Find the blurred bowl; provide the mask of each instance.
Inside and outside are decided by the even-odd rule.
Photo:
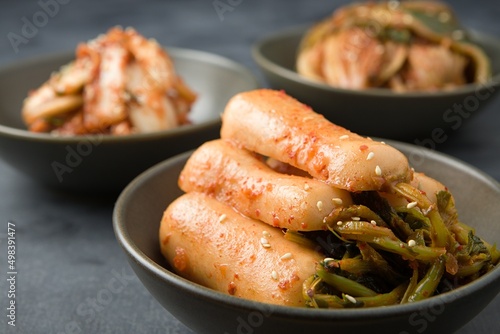
[[[458,130],[466,120],[483,108],[490,102],[500,86],[500,40],[478,32],[471,32],[471,38],[480,45],[491,59],[493,76],[491,82],[484,85],[478,84],[467,84],[450,91],[395,93],[389,89],[377,88],[365,90],[353,90],[337,88],[302,77],[296,71],[295,65],[298,47],[302,37],[309,28],[302,26],[274,34],[259,41],[253,47],[251,54],[272,88],[282,89],[302,102],[311,106],[315,111],[324,115],[327,119],[352,131],[367,136],[375,136],[408,141],[422,136],[426,138],[441,137],[443,132]],[[462,112],[456,109],[455,105],[463,105]]]
[[[444,294],[425,300],[408,304],[364,309],[352,309],[332,310],[287,307],[255,302],[220,293],[189,281],[177,275],[172,271],[160,252],[158,236],[161,218],[166,207],[183,192],[177,187],[177,180],[190,152],[163,161],[139,176],[123,191],[116,203],[113,216],[114,229],[117,239],[128,258],[130,265],[144,285],[165,309],[194,331],[198,333],[284,333],[291,334],[314,333],[371,333],[375,328],[377,333],[420,333],[425,329],[427,333],[452,333],[476,316],[500,292],[500,266],[470,284]],[[387,141],[402,151],[417,165],[419,170],[445,183],[454,195],[461,220],[475,228],[478,234],[491,242],[500,241],[500,226],[497,222],[500,218],[500,185],[485,174],[462,162],[435,152],[412,145]]]
[[[0,157],[15,169],[44,184],[61,188],[84,190],[120,190],[136,176],[149,167],[169,157],[194,148],[206,141],[218,137],[220,129],[220,115],[229,99],[238,92],[254,89],[258,87],[256,79],[246,68],[235,62],[220,56],[200,51],[174,48],[167,49],[174,62],[177,72],[199,96],[189,116],[193,123],[173,129],[152,133],[117,136],[94,135],[66,137],[57,137],[43,133],[28,132],[21,118],[22,103],[29,90],[36,88],[48,79],[50,74],[74,58],[73,52],[29,60],[6,66],[0,69]]]

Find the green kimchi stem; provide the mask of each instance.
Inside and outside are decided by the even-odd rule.
[[[417,286],[418,282],[419,275],[418,264],[414,264],[412,277],[411,277],[405,293],[401,301],[401,304],[407,303],[409,301],[409,297],[413,294]]]
[[[458,270],[456,274],[457,277],[465,277],[473,275],[479,273],[483,267],[487,264],[487,260],[481,260],[471,263],[473,264],[459,266]]]
[[[372,272],[376,269],[374,265],[370,262],[359,258],[346,258],[348,259],[334,260],[328,263],[329,266],[332,266],[344,271],[354,274],[359,275],[367,273]]]
[[[399,273],[372,247],[368,243],[362,242],[358,242],[357,245],[360,252],[364,261],[370,263],[373,268],[373,271],[377,273],[386,280],[395,286],[399,282],[405,277]]]
[[[318,245],[314,242],[298,232],[287,230],[284,235],[285,239],[290,241],[301,245],[311,249],[317,249]]]
[[[381,227],[374,226],[370,223],[359,221],[355,221],[351,222],[342,222],[342,224],[333,224],[329,227],[341,235],[344,239],[356,241],[361,241],[369,243],[372,247],[377,248],[398,254],[409,260],[413,260],[416,259],[429,262],[446,253],[446,249],[442,247],[430,247],[415,245],[417,246],[412,247],[396,238],[390,229]]]
[[[357,297],[355,301],[362,303],[363,307],[369,307],[382,306],[393,305],[399,303],[403,296],[407,288],[408,283],[403,283],[398,286],[389,293],[381,294],[371,297]]]
[[[358,217],[365,221],[374,221],[377,226],[388,227],[385,221],[376,213],[365,205],[350,205],[352,206],[342,208],[338,208],[332,211],[327,218],[326,223],[330,222],[345,221],[350,220],[354,217]]]
[[[425,275],[418,283],[414,291],[408,298],[408,302],[413,302],[425,299],[431,297],[434,293],[444,273],[445,269],[445,257],[443,256],[433,262]]]
[[[374,296],[378,295],[376,292],[370,289],[359,283],[349,279],[342,276],[327,272],[326,270],[321,267],[317,269],[316,274],[326,283],[330,285],[336,289],[342,292],[350,295],[356,297],[365,296],[363,297]]]
[[[315,294],[313,298],[314,302],[313,303],[314,307],[319,308],[345,308],[346,304],[346,302],[341,298],[335,295],[323,294]]]
[[[474,233],[474,229],[467,225],[461,222],[457,222],[457,223],[450,227],[451,231],[456,235],[456,239],[461,243],[459,244],[466,245],[468,242],[468,236],[470,232]],[[500,256],[500,252],[497,248],[495,244],[491,245],[483,239],[481,237],[480,239],[488,250],[491,256],[491,262],[494,264],[498,263]]]
[[[373,247],[377,248],[401,255],[404,259],[409,260],[419,260],[425,262],[430,262],[443,255],[447,252],[445,248],[433,247],[421,246],[417,245],[412,247],[405,243],[395,241],[390,239],[384,238],[374,238],[372,242]]]
[[[451,235],[442,218],[439,213],[435,204],[431,203],[429,199],[417,189],[411,185],[406,183],[399,183],[392,188],[399,194],[413,202],[414,200],[417,204],[424,212],[428,212],[426,216],[430,219],[431,225],[431,232],[432,246],[437,247],[448,247],[451,239]]]

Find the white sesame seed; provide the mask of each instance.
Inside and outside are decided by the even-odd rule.
[[[293,257],[292,253],[286,253],[279,258],[282,260],[287,260],[292,258]]]
[[[408,203],[406,207],[408,208],[406,209],[410,209],[415,207],[415,205],[416,207],[418,203],[415,201]]]
[[[350,301],[350,302],[355,303],[357,302],[355,298],[347,294],[343,295],[346,296],[344,297]]]
[[[225,215],[227,214],[223,214],[219,216],[218,222],[221,223],[225,220],[227,216]]]
[[[342,221],[338,221],[337,224],[337,226],[340,226],[344,223]]]
[[[322,211],[323,209],[323,203],[322,201],[318,201],[316,204],[317,207],[319,211]]]
[[[408,245],[409,247],[413,247],[416,246],[416,241],[412,239],[408,241]]]
[[[375,155],[374,152],[369,152],[367,156],[366,160],[370,160],[373,159],[374,155]]]
[[[310,189],[310,186],[306,183],[304,186],[304,190],[306,190],[306,191]]]
[[[270,248],[271,246],[269,242],[266,238],[262,237],[260,240],[261,245],[265,248]]]
[[[377,226],[377,222],[375,220],[371,220],[370,222],[373,226]]]
[[[323,261],[325,264],[332,261],[336,261],[332,258],[331,258],[327,257],[329,258],[324,258]]]
[[[382,175],[382,171],[380,167],[380,166],[377,165],[375,168],[375,172],[377,176],[381,176]]]
[[[349,135],[343,135],[339,137],[340,140],[344,140],[349,138]]]
[[[384,145],[387,144],[383,141],[379,142]]]
[[[271,234],[267,231],[263,230],[265,231],[262,231],[262,235],[265,237],[271,237]]]
[[[361,217],[351,217],[351,220],[356,221],[362,220],[359,218]]]
[[[425,216],[426,216],[432,211],[433,207],[432,205],[427,208],[428,209],[422,210],[422,214]]]
[[[334,198],[333,197],[332,202],[337,205],[342,205],[343,203],[342,199],[340,198]]]
[[[277,280],[278,279],[278,275],[276,271],[274,269],[271,274],[271,276],[273,280]]]

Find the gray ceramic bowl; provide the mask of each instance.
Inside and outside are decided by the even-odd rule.
[[[440,129],[452,132],[459,129],[466,120],[483,108],[492,100],[500,85],[500,40],[478,33],[472,33],[471,38],[482,46],[493,62],[492,67],[494,75],[491,82],[486,85],[469,84],[448,92],[443,91],[434,93],[416,92],[397,94],[387,89],[373,89],[361,91],[336,88],[304,78],[296,72],[295,64],[298,46],[303,35],[309,27],[302,26],[274,34],[259,41],[254,45],[252,51],[253,57],[272,88],[285,90],[288,94],[307,104],[333,122],[360,134],[408,141],[418,138],[430,138],[439,134]],[[464,106],[461,113],[455,108],[455,104]]]
[[[169,157],[194,148],[207,140],[218,137],[220,129],[220,115],[229,99],[238,92],[258,88],[257,80],[247,69],[233,61],[217,55],[199,51],[173,48],[169,48],[168,52],[172,57],[178,72],[192,89],[199,95],[191,113],[193,124],[155,133],[120,136],[110,136],[96,135],[80,137],[55,137],[48,134],[39,134],[28,132],[21,119],[21,110],[22,102],[30,89],[36,88],[47,79],[52,72],[73,58],[73,53],[62,54],[20,62],[0,69],[0,157],[14,168],[43,184],[69,189],[88,190],[120,190],[136,176],[149,167]]]
[[[395,333],[399,334],[420,333],[425,329],[425,333],[451,333],[464,325],[480,312],[500,292],[500,266],[472,283],[448,293],[411,304],[365,309],[324,310],[275,306],[241,299],[214,291],[184,279],[172,272],[160,253],[158,235],[161,217],[167,205],[182,193],[177,186],[178,176],[190,153],[189,152],[170,159],[155,166],[135,179],[122,193],[116,203],[113,217],[115,234],[137,276],[156,299],[173,315],[197,333],[283,333],[292,334],[315,333]],[[500,241],[500,206],[500,184],[481,172],[455,159],[415,146],[387,141],[403,151],[418,169],[444,182],[455,195],[459,214],[463,221],[476,228],[477,233],[492,242]]]

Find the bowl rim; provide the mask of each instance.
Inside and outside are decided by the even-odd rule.
[[[455,88],[451,90],[440,90],[429,92],[424,92],[420,91],[414,92],[406,92],[396,93],[389,89],[385,88],[372,88],[364,90],[349,89],[336,87],[331,86],[325,83],[306,78],[300,75],[295,71],[287,68],[271,60],[263,55],[262,48],[276,41],[289,38],[302,36],[314,23],[309,23],[286,28],[282,30],[265,36],[257,40],[251,47],[251,53],[254,60],[259,66],[268,71],[299,84],[312,87],[327,93],[348,94],[373,97],[388,97],[404,99],[411,99],[427,97],[437,98],[447,96],[454,96],[458,94],[468,94],[473,93],[486,87],[500,87],[500,73],[493,73],[491,77],[487,82],[481,83],[469,83]],[[491,35],[479,31],[474,29],[469,29],[468,32],[473,40],[478,36],[491,42],[500,45],[500,40]]]
[[[77,143],[83,140],[97,140],[110,143],[150,140],[168,137],[174,137],[180,135],[188,135],[217,126],[221,123],[220,116],[216,118],[198,123],[182,125],[176,128],[146,133],[141,133],[122,135],[118,136],[101,134],[87,134],[79,136],[59,136],[48,133],[37,133],[24,129],[14,128],[0,123],[0,135],[32,141],[58,143]],[[172,58],[181,58],[191,60],[201,60],[208,63],[221,66],[229,69],[233,69],[242,74],[243,77],[256,88],[261,87],[255,75],[247,67],[236,61],[221,55],[201,50],[166,46],[168,47],[164,47]],[[61,59],[74,57],[74,51],[65,51],[27,58],[23,60],[10,63],[0,66],[0,76],[5,72],[11,71],[14,72],[28,65],[35,65],[41,62],[55,61]]]
[[[446,305],[461,297],[470,296],[485,287],[500,282],[500,264],[477,280],[473,282],[448,292],[421,301],[400,305],[393,305],[380,307],[351,309],[317,309],[277,305],[254,301],[221,293],[193,282],[180,276],[157,263],[146,255],[132,240],[130,235],[125,227],[123,218],[125,204],[132,198],[134,193],[145,182],[152,179],[169,167],[187,159],[195,150],[191,150],[169,158],[153,166],[139,175],[123,189],[116,201],[112,216],[114,232],[117,240],[129,259],[149,273],[154,275],[157,279],[198,298],[229,308],[251,312],[256,311],[268,310],[272,317],[293,317],[300,320],[312,319],[316,321],[328,320],[349,321],[356,319],[378,319],[389,316],[407,316],[412,313],[438,305]],[[386,143],[408,150],[423,149],[427,157],[452,165],[457,168],[468,171],[494,188],[496,192],[500,193],[500,183],[484,172],[473,166],[449,155],[411,144],[388,139]]]

